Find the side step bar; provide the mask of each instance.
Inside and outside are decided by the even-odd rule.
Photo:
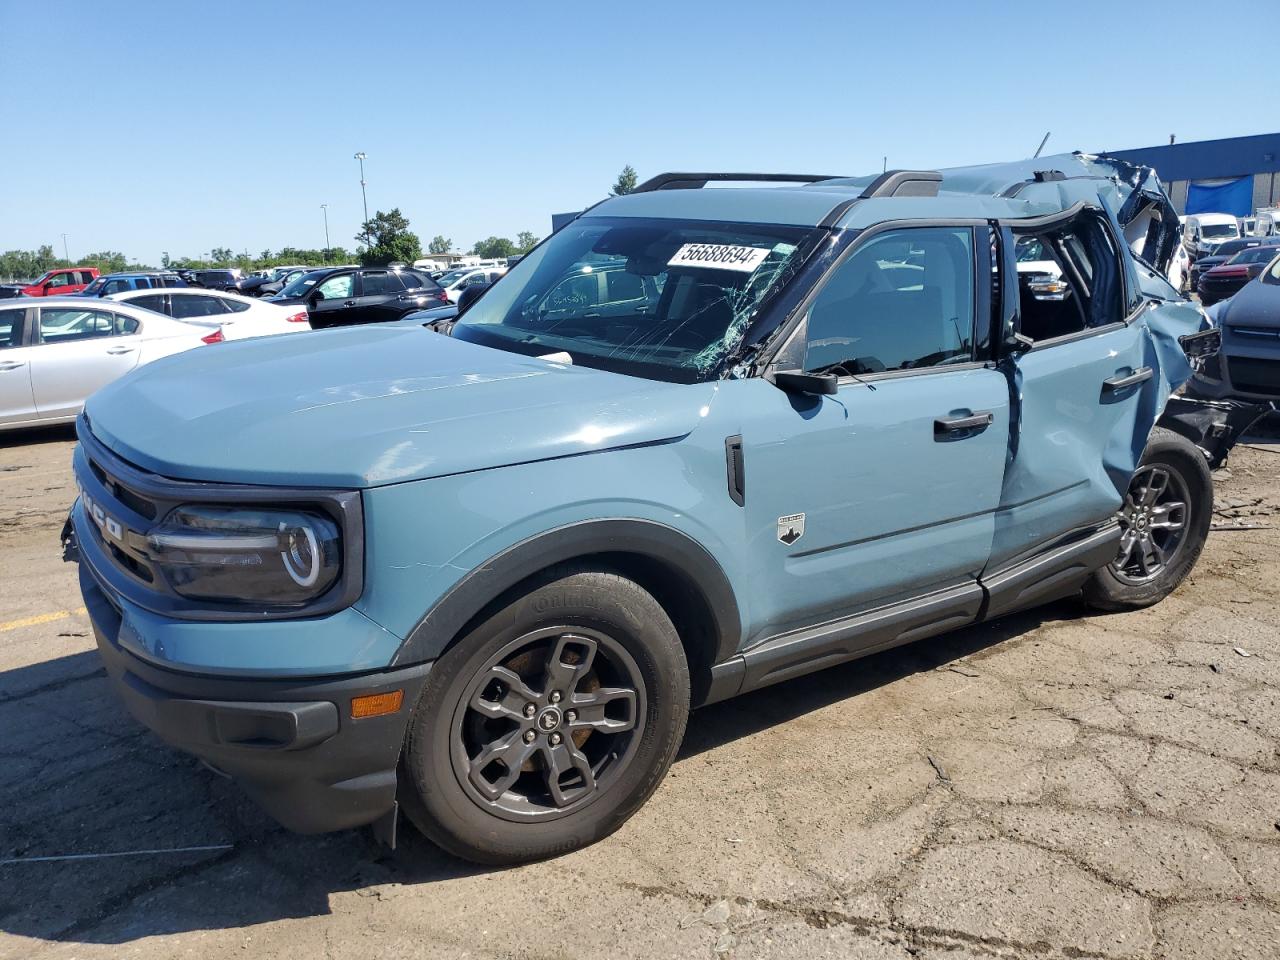
[[[861,657],[1077,593],[1090,574],[1116,557],[1120,535],[1119,525],[1113,521],[1102,528],[1018,562],[981,580],[940,590],[930,594],[771,637],[712,668],[709,689],[699,705],[711,703]]]

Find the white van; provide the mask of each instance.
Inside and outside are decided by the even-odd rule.
[[[1219,213],[1200,213],[1187,215],[1184,221],[1183,242],[1191,259],[1195,260],[1212,254],[1218,245],[1228,240],[1238,239],[1240,235],[1238,222],[1234,215]]]
[[[1258,209],[1253,235],[1263,237],[1280,235],[1280,207]]]
[[[448,263],[429,258],[415,260],[412,267],[416,270],[429,272],[440,271],[444,271],[448,269]]]

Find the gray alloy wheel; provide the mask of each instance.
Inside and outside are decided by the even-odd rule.
[[[1185,482],[1180,473],[1161,464],[1150,464],[1140,468],[1131,480],[1125,500],[1119,516],[1122,532],[1119,554],[1111,565],[1112,572],[1122,583],[1140,585],[1152,582],[1162,574],[1172,561],[1185,541],[1191,512],[1191,499]]]
[[[627,765],[644,730],[646,707],[644,688],[636,662],[619,642],[597,630],[552,628],[521,635],[498,651],[469,684],[455,710],[450,758],[465,793],[482,808],[505,819],[520,821],[553,819],[576,812],[596,798]]]
[[[401,763],[399,796],[409,818],[425,836],[455,855],[484,864],[510,864],[557,856],[610,835],[655,791],[675,757],[684,732],[690,704],[690,672],[681,639],[664,607],[638,583],[613,571],[578,562],[546,569],[494,600],[435,661],[411,714]]]

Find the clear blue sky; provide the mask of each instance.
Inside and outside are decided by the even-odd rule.
[[[72,256],[109,248],[154,265],[162,253],[197,256],[215,246],[249,249],[324,245],[321,203],[328,202],[332,242],[353,248],[361,216],[356,150],[366,151],[369,210],[400,207],[424,241],[441,232],[464,249],[483,236],[549,231],[550,213],[579,208],[602,197],[625,162],[645,177],[669,169],[736,169],[859,174],[889,166],[948,166],[1029,156],[1047,129],[1054,131],[1046,152],[1113,149],[1268,132],[1278,123],[1247,53],[1275,21],[1275,0],[1245,0],[1210,9],[1203,3],[1028,2],[678,2],[362,3],[312,2],[122,3],[0,0],[0,85],[8,105],[0,164],[0,250],[68,242]],[[1228,96],[1236,54],[1250,93]],[[1186,74],[1187,60],[1205,66],[1203,77]]]

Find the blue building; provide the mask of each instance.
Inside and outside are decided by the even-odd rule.
[[[1179,214],[1209,212],[1229,213],[1239,217],[1251,216],[1260,208],[1273,207],[1280,203],[1280,132],[1243,137],[1173,144],[1127,150],[1105,151],[1105,155],[1152,167],[1157,171]]]

